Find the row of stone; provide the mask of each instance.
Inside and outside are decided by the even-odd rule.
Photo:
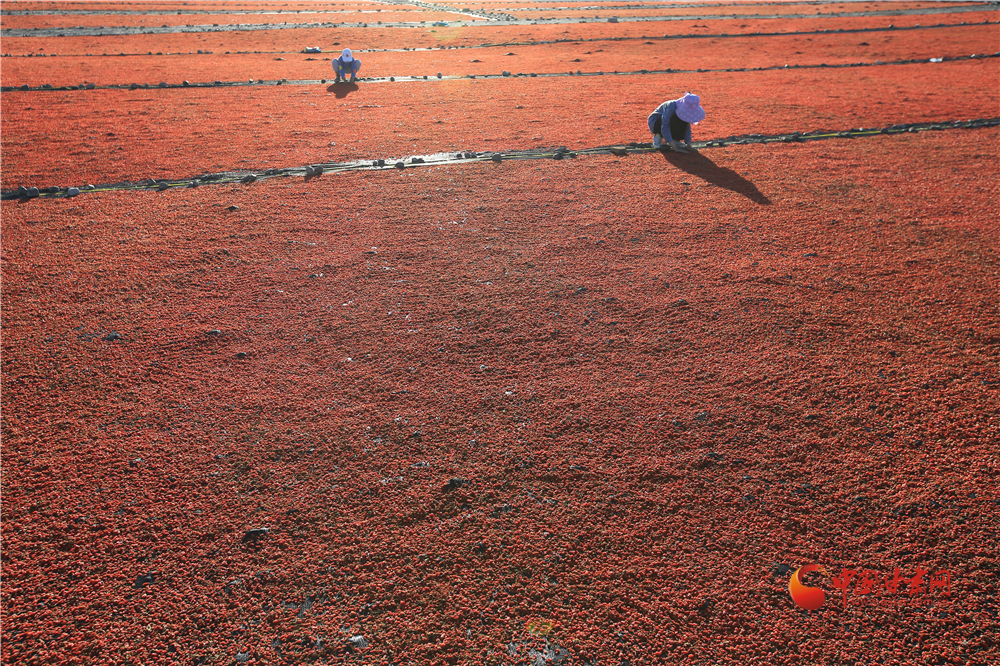
[[[899,28],[891,24],[886,27],[856,28],[850,29],[774,32],[698,34],[665,34],[661,37],[643,35],[636,37],[622,37],[570,38],[550,40],[535,40],[527,42],[510,42],[469,45],[442,45],[435,50],[493,48],[500,46],[528,46],[567,43],[601,42],[606,41],[655,40],[764,37],[837,33],[864,33],[903,30],[915,30],[987,25],[1000,22],[985,20],[978,23],[971,24],[963,22],[957,24],[945,23],[924,26],[918,25]],[[63,57],[111,57],[134,56],[168,56],[185,55],[181,52],[113,53],[104,53],[98,54],[93,53],[77,54],[63,54]],[[434,47],[415,48],[404,47],[396,49],[369,49],[357,50],[356,53],[422,51],[435,51]],[[225,51],[226,55],[273,54],[307,53],[307,51]],[[16,54],[4,53],[3,57],[11,58],[16,57],[59,57],[56,53],[38,53]],[[198,49],[197,55],[213,55],[214,51]],[[194,51],[185,53],[193,56]]]
[[[165,24],[158,28],[127,26],[107,26],[89,27],[8,29],[0,30],[1,35],[8,37],[55,36],[112,36],[174,33],[235,32],[289,29],[344,28],[368,28],[370,23],[346,23],[318,22],[314,23],[283,23],[171,26]],[[865,12],[840,12],[818,15],[798,14],[776,15],[737,15],[621,17],[631,22],[654,22],[700,20],[712,21],[727,20],[762,20],[779,19],[784,20],[844,17],[867,17],[951,13],[974,11],[982,11],[981,7],[973,5],[938,9],[934,8]],[[484,26],[539,25],[545,22],[563,24],[583,24],[604,21],[611,23],[619,23],[619,17],[606,18],[596,17],[533,19],[517,19],[511,16],[477,23]],[[410,22],[379,22],[372,24],[387,28],[417,28],[426,27],[428,21]],[[432,21],[431,26],[469,26],[468,21]]]
[[[967,56],[948,56],[890,61],[884,61],[831,64],[824,63],[807,65],[794,64],[778,65],[766,67],[682,70],[676,69],[625,71],[606,72],[602,71],[585,73],[580,70],[563,73],[521,73],[513,74],[505,69],[501,74],[467,74],[463,76],[445,76],[439,72],[435,75],[437,79],[475,78],[534,77],[629,75],[726,72],[745,72],[790,69],[845,68],[944,62],[1000,57],[1000,51],[992,54],[974,54]],[[273,81],[248,79],[246,82],[217,80],[211,83],[192,83],[186,80],[179,84],[160,83],[156,85],[132,83],[128,85],[113,84],[99,87],[102,89],[135,89],[194,87],[226,87],[256,85],[281,85],[289,83],[296,85],[312,85],[318,83],[314,80],[299,80],[290,82],[285,78]],[[28,85],[0,87],[0,91],[8,92],[13,91],[92,90],[98,87],[93,82],[79,85],[55,87],[48,83],[34,88]],[[372,82],[397,82],[397,76],[388,77],[370,77],[362,80]],[[428,75],[399,77],[400,80],[430,80]],[[328,79],[321,79],[319,83],[326,84]]]
[[[26,200],[40,197],[57,198],[78,196],[82,191],[107,190],[165,190],[175,187],[195,187],[205,184],[250,184],[262,179],[303,175],[307,180],[331,171],[350,171],[391,168],[402,170],[410,166],[447,164],[463,161],[488,161],[499,163],[507,159],[548,159],[559,160],[585,155],[607,154],[625,156],[631,153],[646,153],[654,150],[649,143],[631,142],[623,146],[608,146],[570,151],[564,146],[554,148],[491,152],[464,151],[429,161],[422,157],[416,156],[401,160],[380,159],[360,162],[322,164],[280,169],[269,169],[260,173],[230,172],[207,174],[186,180],[149,180],[138,183],[126,183],[97,187],[88,184],[82,188],[39,187],[22,187],[2,193],[2,200],[15,199]],[[837,138],[854,138],[877,135],[979,128],[1000,126],[1000,118],[980,118],[971,120],[899,124],[881,128],[856,128],[842,131],[824,130],[777,135],[750,134],[726,137],[693,144],[698,148],[710,148],[739,145],[781,142],[788,143]]]

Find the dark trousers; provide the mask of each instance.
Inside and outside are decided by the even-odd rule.
[[[689,123],[682,120],[675,114],[671,117],[669,125],[670,136],[673,141],[680,141],[682,142],[686,140]],[[654,121],[654,133],[662,135],[662,118],[659,118]]]

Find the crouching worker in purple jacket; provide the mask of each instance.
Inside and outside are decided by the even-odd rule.
[[[335,72],[335,84],[342,80],[347,81],[348,73],[350,76],[350,83],[356,82],[356,76],[361,66],[360,61],[353,57],[351,50],[348,47],[342,50],[342,55],[337,59],[332,61],[332,65]]]
[[[692,133],[691,126],[700,122],[706,117],[706,112],[700,105],[700,100],[698,96],[686,92],[682,98],[662,103],[648,118],[648,125],[653,137],[653,147],[657,149],[663,148],[665,143],[669,148],[683,152],[693,150],[691,144]],[[677,145],[679,141],[684,141],[684,149]]]

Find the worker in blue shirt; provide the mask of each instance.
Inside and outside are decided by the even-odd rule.
[[[358,59],[354,58],[350,49],[346,47],[339,58],[332,61],[332,65],[335,72],[335,84],[342,80],[347,81],[348,74],[350,74],[350,83],[356,82],[356,76],[361,67],[361,63]]]
[[[681,98],[665,102],[650,114],[647,120],[649,129],[653,135],[653,148],[662,149],[665,145],[670,148],[682,152],[693,150],[691,145],[692,135],[691,125],[701,122],[706,117],[706,112],[700,104],[700,97],[686,92]],[[678,145],[681,140],[684,144],[683,148]]]

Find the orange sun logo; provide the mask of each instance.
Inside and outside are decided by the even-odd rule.
[[[825,592],[820,588],[804,586],[800,576],[812,571],[817,571],[827,577],[828,575],[824,567],[816,564],[808,564],[795,570],[789,582],[789,592],[794,602],[800,607],[807,610],[817,610],[822,606],[825,600]]]

